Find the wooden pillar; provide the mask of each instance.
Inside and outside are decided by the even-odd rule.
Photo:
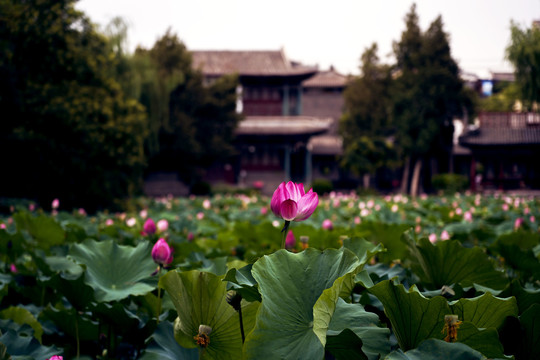
[[[285,144],[284,149],[284,167],[285,177],[284,181],[288,182],[289,181],[291,180],[291,148],[289,144]]]
[[[475,155],[471,155],[470,174],[470,188],[473,192],[477,190],[476,185],[476,162],[474,156]]]
[[[289,86],[284,84],[283,89],[282,109],[282,115],[285,116],[289,116],[290,114],[289,95]]]
[[[312,155],[309,146],[306,146],[305,153],[305,171],[304,184],[310,184],[311,186],[312,180]]]
[[[297,88],[297,94],[296,111],[296,115],[302,115],[302,88],[303,87],[299,86]]]

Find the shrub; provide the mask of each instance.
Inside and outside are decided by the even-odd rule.
[[[325,195],[323,194],[330,193],[334,189],[331,181],[324,179],[317,179],[313,181],[312,185],[313,191],[320,195]]]
[[[440,174],[432,176],[432,184],[434,188],[438,191],[449,194],[466,190],[468,186],[469,182],[468,178],[464,175],[448,173],[449,174]]]

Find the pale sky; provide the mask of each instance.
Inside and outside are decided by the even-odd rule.
[[[76,8],[85,12],[94,23],[104,27],[114,16],[122,16],[129,25],[129,46],[132,51],[138,44],[148,49],[170,27],[186,45],[189,50],[279,50],[283,47],[288,58],[309,65],[318,65],[320,70],[327,70],[331,64],[342,74],[357,74],[361,53],[374,42],[378,43],[380,59],[391,64],[392,41],[398,41],[405,28],[404,18],[414,1],[404,0],[334,0],[330,1],[310,0],[276,0],[270,1],[238,0],[82,0],[76,4]],[[530,27],[533,20],[540,19],[540,0],[416,0],[417,12],[419,16],[421,29],[425,30],[438,15],[442,15],[445,31],[450,34],[450,43],[453,56],[463,70],[487,78],[491,71],[513,71],[510,65],[505,59],[505,49],[510,39],[510,20],[514,21],[523,27]]]

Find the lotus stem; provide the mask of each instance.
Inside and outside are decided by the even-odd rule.
[[[282,241],[281,248],[284,249],[285,249],[286,239],[287,234],[290,223],[290,221],[285,221],[285,223],[283,229],[281,230],[282,234]]]
[[[158,280],[158,295],[157,293],[158,301],[157,314],[156,318],[156,322],[158,325],[160,321],[161,305],[161,289],[159,285],[159,281],[161,278],[161,273],[162,267],[163,266],[159,265]]]
[[[239,314],[240,328],[242,340],[242,343],[244,343],[245,339],[244,329],[243,326],[242,311],[241,306],[238,311]]]

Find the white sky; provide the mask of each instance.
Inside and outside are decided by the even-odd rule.
[[[405,27],[404,18],[413,1],[405,0],[276,0],[270,1],[242,0],[82,0],[75,6],[86,13],[94,23],[104,26],[115,16],[122,16],[129,24],[129,44],[131,51],[138,45],[148,48],[171,27],[190,50],[277,50],[283,47],[287,56],[306,65],[318,65],[323,71],[332,65],[340,72],[357,74],[361,53],[374,42],[378,43],[380,59],[384,62],[391,62],[392,42],[398,40]],[[530,27],[533,20],[540,19],[540,0],[416,0],[421,29],[426,30],[430,23],[440,14],[443,20],[445,31],[450,34],[452,54],[462,69],[489,78],[489,71],[513,71],[510,65],[503,57],[510,38],[510,21],[514,20],[523,27]]]

